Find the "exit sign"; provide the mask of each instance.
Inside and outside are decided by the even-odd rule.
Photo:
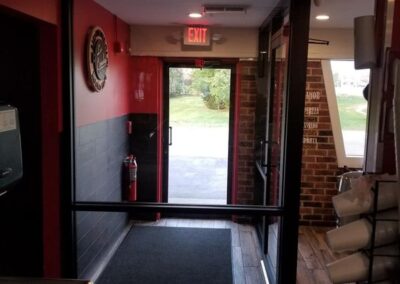
[[[185,45],[196,46],[210,46],[210,31],[208,27],[188,26],[184,28],[184,40],[183,44]]]

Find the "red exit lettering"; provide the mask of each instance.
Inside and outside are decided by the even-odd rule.
[[[193,43],[206,43],[207,40],[206,35],[208,30],[207,28],[193,27],[189,27],[187,30],[187,36],[188,42]]]

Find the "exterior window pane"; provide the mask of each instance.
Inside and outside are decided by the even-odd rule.
[[[331,61],[331,65],[334,85],[342,133],[346,157],[361,157],[364,155],[366,128],[367,102],[363,96],[363,90],[368,85],[369,79],[369,69],[359,70],[354,70],[354,61]]]

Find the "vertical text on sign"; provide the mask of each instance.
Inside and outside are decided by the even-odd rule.
[[[317,117],[315,117],[319,115],[319,107],[312,106],[307,106],[307,102],[306,101],[306,106],[304,110],[305,116],[309,116],[309,119],[304,122],[304,129],[317,129],[318,127],[318,122],[316,121]],[[321,96],[321,92],[318,90],[307,90],[306,93],[306,100],[309,101],[316,101],[320,100]],[[303,136],[303,143],[306,144],[316,144],[319,142],[318,141],[317,137],[309,137],[305,136],[304,138]],[[313,120],[310,119],[313,118]]]
[[[319,113],[319,107],[305,107],[305,115],[318,115]]]
[[[317,90],[307,90],[306,93],[306,100],[320,100],[321,96],[321,91]]]
[[[317,144],[318,142],[318,141],[316,137],[303,137],[303,144]]]

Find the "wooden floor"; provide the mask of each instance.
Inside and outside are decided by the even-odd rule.
[[[261,264],[262,258],[255,228],[250,225],[239,224],[226,220],[165,218],[155,222],[135,222],[136,225],[182,227],[217,228],[227,228],[231,229],[232,237],[232,252],[234,284],[266,284],[262,271]],[[338,255],[331,252],[325,240],[325,233],[328,229],[324,228],[308,227],[301,227],[299,233],[298,271],[297,272],[297,283],[302,284],[320,284],[331,283],[324,265],[338,258]]]
[[[300,227],[299,234],[298,252],[297,271],[297,283],[302,284],[319,284],[332,283],[329,278],[326,268],[326,264],[327,264],[345,256],[342,254],[336,254],[331,251],[326,241],[326,232],[332,228],[316,227]]]

